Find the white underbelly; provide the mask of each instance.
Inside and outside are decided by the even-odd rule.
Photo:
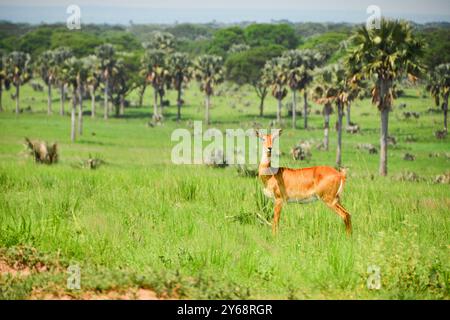
[[[308,203],[313,202],[318,200],[318,197],[315,195],[311,195],[313,196],[306,197],[292,198],[288,198],[287,202],[292,203]],[[274,194],[272,190],[268,188],[264,188],[263,191],[264,195],[269,198],[273,199],[274,198]]]
[[[313,196],[305,198],[289,198],[288,201],[290,203],[299,203],[304,204],[313,202],[318,200],[318,197],[314,195]]]

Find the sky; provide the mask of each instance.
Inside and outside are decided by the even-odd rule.
[[[380,9],[383,16],[405,19],[421,23],[433,21],[445,21],[450,22],[450,0],[345,0],[339,2],[335,0],[216,0],[162,0],[158,1],[130,0],[40,0],[36,1],[28,0],[0,0],[0,20],[6,20],[14,22],[44,23],[65,22],[70,15],[66,10],[69,5],[74,4],[80,6],[82,23],[114,23],[127,24],[131,21],[135,23],[159,23],[192,22],[201,23],[215,21],[228,23],[244,21],[271,22],[269,21],[285,19],[295,22],[347,22],[358,23],[363,22],[371,15],[365,11],[369,5],[377,5]]]

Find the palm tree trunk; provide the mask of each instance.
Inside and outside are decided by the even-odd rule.
[[[3,110],[2,99],[3,88],[2,87],[3,85],[0,81],[0,112],[4,111]]]
[[[15,111],[17,115],[18,114],[20,113],[19,102],[20,86],[19,84],[14,85],[16,86],[16,107]]]
[[[343,106],[341,102],[338,102],[337,106],[338,108],[338,133],[337,146],[336,161],[336,165],[338,168],[341,167],[342,157],[342,122],[344,113],[343,110]]]
[[[154,87],[154,95],[153,112],[153,119],[156,120],[159,118],[158,115],[158,91],[157,87]]]
[[[329,128],[330,116],[330,112],[331,106],[328,104],[327,103],[324,107],[323,111],[324,117],[324,142],[323,142],[325,151],[326,150],[327,152],[329,148]]]
[[[94,118],[95,118],[95,111],[96,113],[95,106],[96,103],[95,98],[96,100],[94,86],[91,86],[90,92],[91,98],[91,117]]]
[[[381,112],[381,120],[380,141],[380,166],[379,171],[380,175],[385,176],[387,175],[387,148],[388,128],[389,110],[388,108],[384,108]]]
[[[182,87],[178,88],[177,105],[177,121],[180,121],[181,119],[181,102],[182,88],[180,88]]]
[[[71,141],[74,142],[76,137],[76,127],[75,129],[76,123],[76,112],[77,102],[76,104],[77,96],[76,90],[74,87],[73,92],[72,102],[71,117]]]
[[[120,103],[119,114],[120,116],[124,115],[125,101],[124,96],[122,93],[120,96]]]
[[[52,114],[52,103],[51,90],[51,86],[50,82],[46,85],[48,85],[48,115]]]
[[[205,115],[205,121],[206,125],[209,125],[210,123],[210,95],[207,94],[206,96],[205,105],[206,110]]]
[[[347,126],[350,126],[351,124],[351,102],[347,102],[347,111],[346,118]]]
[[[83,100],[81,86],[79,86],[78,91],[79,106],[78,119],[78,131],[80,136],[82,135],[83,131]]]
[[[448,106],[448,102],[449,94],[447,93],[444,98],[444,104],[443,108],[444,118],[444,129],[447,133],[448,131],[447,122]]]
[[[108,119],[109,105],[108,105],[109,87],[109,80],[107,77],[105,81],[104,98],[104,119]]]
[[[159,114],[162,115],[163,113],[163,100],[164,94],[161,89],[160,91],[159,89]]]
[[[304,128],[307,129],[308,125],[308,120],[307,109],[308,105],[307,100],[307,94],[305,89],[304,91]]]
[[[292,128],[295,129],[296,127],[296,90],[293,90],[292,93],[293,98],[292,105]]]
[[[278,98],[278,102],[277,115],[277,122],[280,123],[281,123],[281,115],[282,103],[282,99],[280,98]]]
[[[379,84],[379,91],[380,101],[379,110],[381,110],[381,114],[380,141],[380,159],[379,174],[383,176],[387,176],[387,169],[388,145],[387,141],[388,137],[388,128],[389,112],[391,108],[390,101],[388,96],[389,90],[392,86],[392,82],[391,80],[380,77]]]
[[[65,93],[64,84],[60,85],[60,104],[61,102],[60,111],[60,115],[63,116],[64,114],[64,107],[65,97]]]

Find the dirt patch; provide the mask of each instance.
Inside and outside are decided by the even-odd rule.
[[[158,297],[155,291],[145,288],[135,287],[117,288],[101,291],[92,290],[68,291],[66,287],[59,284],[45,287],[34,287],[27,299],[36,300],[151,300],[164,299],[167,297]],[[65,273],[67,271],[58,264],[54,265],[51,263],[49,264],[43,260],[34,258],[34,255],[24,254],[25,250],[21,248],[13,254],[4,254],[4,252],[0,252],[0,276],[11,276],[20,281],[24,278],[40,273],[55,274]]]
[[[31,294],[29,299],[34,300],[157,300],[159,299],[154,291],[149,289],[137,288],[129,288],[127,289],[117,289],[105,291],[104,292],[90,291],[78,293],[73,294],[64,292],[59,293],[53,292],[45,292],[39,289],[35,289]]]
[[[10,264],[9,264],[4,260],[0,258],[0,275],[7,275],[23,277],[30,276],[31,272],[30,268],[16,264],[11,266]]]
[[[86,300],[157,300],[158,298],[155,292],[148,289],[138,288],[140,289],[129,289],[122,291],[111,290],[104,293],[89,292],[82,294],[81,299]]]

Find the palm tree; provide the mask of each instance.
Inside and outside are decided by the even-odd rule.
[[[160,104],[161,114],[158,110],[158,97],[162,91],[167,80],[169,73],[167,69],[166,60],[166,54],[163,50],[155,49],[148,49],[145,53],[141,61],[141,69],[140,74],[148,83],[152,85],[154,92],[153,117],[152,115],[152,120],[159,123],[162,119],[162,102],[160,99]]]
[[[332,104],[334,100],[334,91],[330,85],[332,76],[331,72],[328,70],[322,70],[316,78],[317,83],[313,90],[313,98],[316,103],[323,104],[322,114],[324,117],[324,135],[323,146],[326,151],[329,147],[329,131],[330,115],[332,112]]]
[[[313,69],[322,61],[322,56],[316,51],[308,49],[302,50],[290,50],[285,52],[282,57],[287,60],[288,76],[288,83],[293,95],[292,119],[294,130],[296,126],[296,92],[299,90],[303,90],[304,96],[304,128],[307,129],[307,86],[313,80],[312,73]]]
[[[170,56],[173,53],[175,44],[175,37],[171,33],[167,32],[155,31],[157,32],[153,32],[151,42],[142,44],[146,50],[152,49],[157,50],[164,52],[166,57]],[[165,82],[160,86],[158,94],[159,94],[160,103],[161,111],[162,116],[162,109],[164,105],[163,103],[164,99],[165,91],[164,84],[169,88],[171,83],[170,77],[165,77],[162,80]],[[145,87],[141,89],[145,91]]]
[[[364,78],[353,76],[348,82],[348,88],[347,86],[348,94],[346,106],[346,122],[348,127],[352,125],[351,118],[351,108],[352,104],[355,100],[359,98],[361,100],[365,98],[368,91],[368,86],[367,82]],[[354,73],[349,71],[347,67],[348,76]]]
[[[116,95],[113,99],[116,109],[116,115],[119,116],[124,115],[125,105],[125,100],[126,96],[136,88],[137,88],[141,78],[138,73],[140,60],[136,54],[124,53],[119,53],[116,66],[115,71],[112,75],[112,85],[113,91]]]
[[[224,77],[223,76],[224,71],[223,68],[223,62],[222,57],[214,55],[201,55],[194,63],[194,74],[196,78],[200,83],[200,90],[205,93],[205,122],[208,126],[210,123],[210,98],[213,93],[216,86],[223,81]]]
[[[79,108],[78,109],[78,132],[80,136],[83,134],[83,93],[87,85],[87,81],[89,76],[90,69],[92,65],[91,65],[89,57],[85,57],[80,59],[80,65],[78,71],[77,81],[78,81],[77,87],[78,103]]]
[[[169,62],[169,67],[173,85],[178,94],[177,97],[177,118],[178,122],[181,118],[182,92],[183,85],[189,81],[191,72],[191,62],[187,54],[177,52],[170,57]]]
[[[286,87],[288,83],[288,67],[286,59],[279,57],[267,61],[263,69],[262,74],[262,81],[266,84],[271,87],[271,91],[273,96],[277,99],[278,103],[277,116],[277,122],[281,124],[282,99],[287,96],[287,91]]]
[[[111,82],[112,94],[117,93],[117,99],[112,99],[115,106],[115,110],[116,116],[123,115],[124,113],[124,105],[125,95],[127,88],[126,82],[127,72],[125,64],[123,58],[118,58],[116,62],[116,66],[115,71],[111,76]]]
[[[282,57],[286,59],[287,62],[288,84],[292,92],[293,99],[292,100],[292,126],[295,130],[295,121],[297,101],[296,96],[296,91],[303,90],[304,107],[303,114],[304,112],[305,129],[308,129],[308,106],[307,87],[313,80],[312,72],[319,64],[322,60],[321,54],[314,50],[308,49],[302,50],[290,50],[285,52]]]
[[[380,28],[373,28],[369,30],[364,26],[360,27],[353,36],[351,40],[352,47],[347,58],[347,66],[358,66],[354,73],[374,79],[374,87],[372,90],[372,102],[377,105],[381,115],[380,142],[380,162],[379,173],[384,176],[387,175],[387,146],[389,113],[391,109],[393,98],[393,88],[394,82],[400,78],[406,73],[411,76],[418,76],[422,68],[419,59],[423,53],[422,48],[422,43],[414,37],[411,26],[407,22],[382,19],[380,22]]]
[[[39,57],[36,63],[37,72],[41,78],[47,86],[48,102],[48,108],[47,112],[49,115],[52,114],[52,105],[51,88],[54,81],[56,72],[55,55],[53,51],[47,50],[42,53]]]
[[[100,59],[94,55],[90,55],[84,58],[85,69],[87,69],[87,73],[86,84],[88,88],[91,99],[91,117],[95,119],[96,111],[96,98],[95,94],[98,87],[101,81]]]
[[[20,86],[22,85],[31,79],[30,55],[26,53],[18,51],[14,51],[9,54],[6,58],[5,62],[6,68],[6,75],[9,81],[15,86],[16,90],[15,98],[16,100],[16,107],[15,111],[17,115],[20,112],[19,103]]]
[[[349,92],[348,99],[346,105],[346,123],[347,127],[351,126],[352,125],[351,118],[351,107],[352,103],[359,95],[359,91],[360,91],[358,86],[354,86],[354,90],[352,90]]]
[[[341,168],[342,158],[342,132],[344,111],[344,107],[347,102],[348,104],[348,98],[350,89],[348,83],[350,82],[346,76],[346,71],[338,65],[334,67],[334,79],[333,84],[335,92],[335,101],[337,109],[338,123],[338,128],[337,126],[338,134],[337,146],[336,159],[336,166]]]
[[[427,89],[435,100],[436,105],[439,106],[441,99],[443,100],[442,104],[442,108],[444,115],[444,129],[447,133],[448,129],[447,124],[448,101],[450,90],[450,63],[446,63],[437,66],[432,73],[428,81]]]
[[[283,56],[286,60],[287,64],[287,69],[288,85],[291,90],[292,94],[292,126],[294,130],[296,127],[296,99],[297,101],[296,95],[297,91],[301,88],[301,82],[306,72],[305,66],[302,63],[302,58],[300,54],[299,55],[299,50],[289,50],[284,53]]]
[[[143,106],[143,100],[145,92],[147,87],[147,83],[146,79],[141,77],[138,81],[137,85],[138,89],[139,102],[138,103],[139,106]]]
[[[64,79],[64,74],[63,70],[66,60],[73,56],[71,49],[63,47],[59,47],[53,51],[54,55],[55,67],[56,65],[55,73],[56,71],[55,77],[58,84],[60,88],[60,115],[64,115],[65,92],[65,87],[67,83],[66,79]]]
[[[65,61],[62,71],[64,74],[64,78],[67,81],[68,85],[72,87],[72,98],[71,121],[71,141],[74,142],[76,138],[76,118],[77,104],[77,100],[82,98],[81,95],[82,78],[84,77],[85,69],[83,65],[83,60],[72,57]]]
[[[352,65],[346,64],[345,66],[346,61],[342,58],[339,62],[344,64],[347,71],[347,75],[349,78],[347,83],[348,97],[346,105],[347,109],[346,113],[346,117],[347,127],[350,127],[352,125],[351,118],[351,106],[353,102],[358,98],[362,100],[363,99],[370,95],[368,82],[366,77],[361,73],[357,71],[361,69],[361,65],[351,64]],[[347,51],[348,45],[347,41],[342,41],[344,42],[343,46],[345,46]]]
[[[171,33],[165,32],[155,31],[153,35],[152,39],[150,43],[143,45],[147,48],[145,49],[150,49],[150,48],[164,51],[168,54],[172,53],[174,49],[175,43],[175,38]]]
[[[331,107],[332,103],[336,104],[338,118],[337,127],[338,136],[337,139],[336,166],[340,167],[342,163],[342,127],[344,112],[344,106],[348,101],[349,93],[351,89],[350,82],[345,69],[339,64],[331,65],[323,69],[319,74],[318,79],[320,82],[314,89],[314,97],[317,103],[324,104],[323,114],[325,119],[324,130],[324,146],[327,151],[328,149],[329,121],[329,116],[331,112]]]
[[[6,65],[5,61],[6,57],[6,53],[4,51],[0,50],[0,112],[4,111],[3,110],[2,99],[3,88],[7,89],[8,91],[10,83],[9,80],[7,76],[7,72],[5,67]]]
[[[96,55],[100,61],[100,68],[102,73],[102,77],[104,82],[104,119],[108,119],[108,99],[111,93],[109,92],[110,88],[110,78],[116,63],[115,55],[115,51],[114,47],[110,44],[104,44],[96,47]]]

